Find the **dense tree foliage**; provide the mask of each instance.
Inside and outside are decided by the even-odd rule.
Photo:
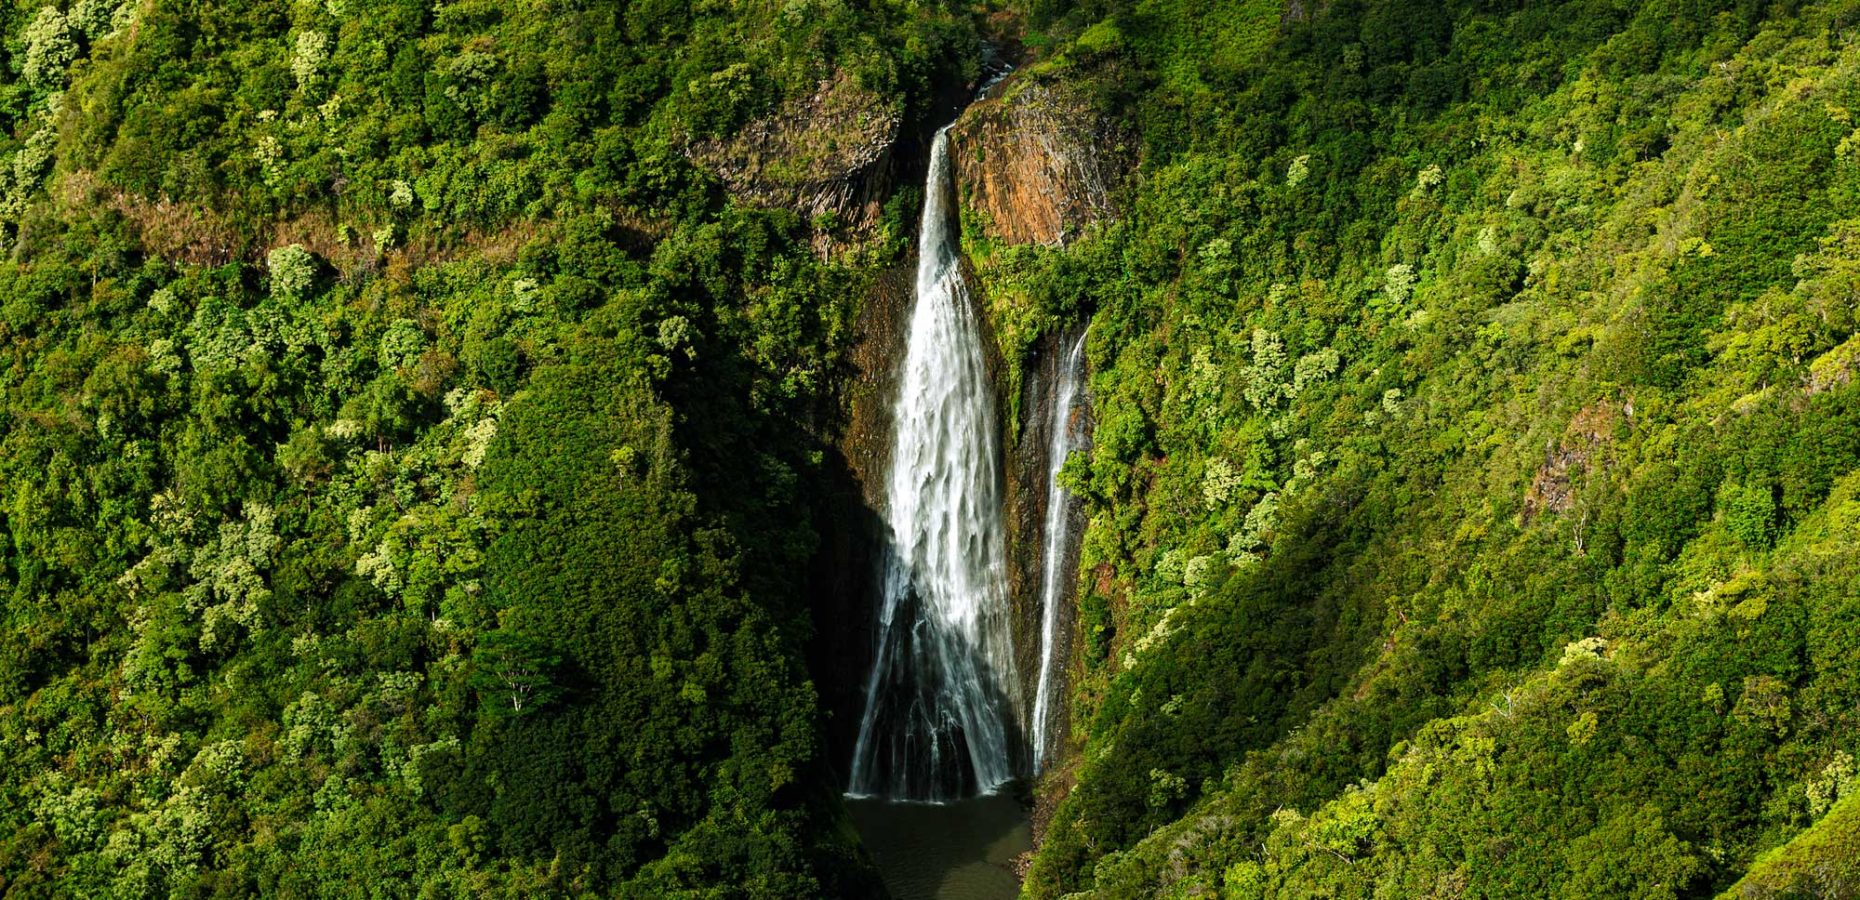
[[[1008,372],[1021,372],[1043,334],[1088,319],[1095,440],[1062,475],[1087,506],[1067,760],[1038,787],[1056,803],[1025,887],[1031,896],[1850,896],[1860,813],[1860,5],[1852,0],[1016,1],[974,7],[832,0],[752,4],[73,0],[8,8],[0,99],[0,892],[12,896],[868,896],[880,891],[840,811],[806,652],[817,607],[807,594],[862,296],[902,252],[914,191],[892,190],[868,235],[770,198],[832,193],[814,171],[892,126],[900,156],[977,72],[983,30],[1020,43],[1019,82],[1063,85],[1123,137],[1136,170],[1113,194],[1116,214],[1063,246],[998,246],[975,226],[964,237]]]
[[[938,8],[831,2],[725,7],[656,3],[80,1],[11,8],[0,102],[0,348],[0,529],[0,894],[26,896],[865,895],[876,888],[834,801],[803,652],[810,628],[800,581],[815,540],[807,480],[830,435],[849,322],[869,269],[891,245],[823,258],[809,223],[788,212],[738,206],[686,149],[844,78],[905,121],[921,119],[934,90],[974,73],[975,37],[966,19]]]
[[[1012,310],[1009,353],[1049,324],[1090,315],[1097,440],[1065,473],[1092,510],[1081,573],[1082,654],[1073,709],[1076,764],[1048,778],[1060,801],[1027,884],[1033,897],[1089,890],[1103,896],[1695,896],[1721,891],[1851,893],[1853,826],[1842,799],[1855,789],[1860,460],[1854,275],[1860,262],[1860,61],[1854,4],[1705,2],[1420,3],[1387,0],[1239,7],[1113,2],[1027,7],[1028,41],[1046,54],[1021,77],[1084,84],[1140,137],[1142,164],[1123,195],[1124,217],[1065,248],[996,248],[970,234],[993,303]]]

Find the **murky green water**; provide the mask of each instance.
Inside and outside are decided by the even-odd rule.
[[[1031,848],[1031,827],[1027,812],[1012,796],[994,796],[941,805],[850,799],[846,804],[867,848],[876,862],[896,900],[1012,900],[1020,887],[1011,867],[1015,857]]]

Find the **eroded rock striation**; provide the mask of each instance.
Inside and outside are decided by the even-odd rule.
[[[894,152],[904,118],[901,105],[859,85],[849,74],[841,72],[820,82],[812,94],[788,99],[771,115],[752,121],[728,138],[690,141],[684,151],[689,160],[715,173],[735,196],[753,204],[790,209],[825,227],[816,230],[822,251],[837,243],[860,243],[874,235],[893,182]]]
[[[1010,244],[1060,244],[1112,213],[1110,192],[1130,166],[1117,130],[1090,108],[1081,95],[1065,85],[1018,77],[1009,79],[989,97],[971,106],[951,129],[952,158],[969,225],[987,237]]]

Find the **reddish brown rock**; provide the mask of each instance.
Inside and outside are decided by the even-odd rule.
[[[1110,191],[1128,167],[1117,133],[1078,96],[1063,85],[1048,85],[1036,79],[1013,78],[967,110],[950,130],[951,156],[968,223],[988,237],[1010,244],[1059,244],[1111,213]]]

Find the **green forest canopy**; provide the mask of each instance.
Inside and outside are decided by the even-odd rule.
[[[1851,896],[1860,787],[1860,344],[1853,335],[1860,288],[1860,6],[1852,2],[1010,2],[993,8],[804,0],[782,4],[79,1],[7,9],[0,164],[0,526],[0,892],[12,896],[872,895],[880,889],[843,818],[808,649],[820,598],[809,588],[864,298],[908,243],[912,189],[901,187],[866,240],[835,242],[845,224],[747,200],[692,152],[841,82],[902,123],[900,154],[977,72],[983,34],[1026,56],[1015,80],[1070,91],[1123,136],[1136,170],[1113,194],[1116,216],[1061,248],[966,240],[1005,355],[1022,360],[1048,331],[1089,318],[1095,441],[1064,473],[1087,507],[1068,761],[1038,787],[1058,802],[1025,886],[1031,896]]]

